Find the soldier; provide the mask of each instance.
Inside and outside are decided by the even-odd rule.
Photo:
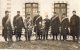
[[[41,39],[44,40],[45,40],[46,35],[45,28],[45,20],[43,20],[42,23],[41,28],[40,26],[41,30],[40,28],[41,32]]]
[[[36,41],[38,37],[39,41],[40,39],[40,27],[39,26],[42,22],[42,18],[39,14],[40,12],[38,10],[38,12],[34,18],[33,21],[34,28],[34,32],[36,32]]]
[[[30,14],[27,14],[27,18],[26,16],[24,23],[25,27],[25,35],[26,41],[29,40],[29,42],[31,37],[32,31],[32,27],[31,23],[32,21],[30,17]]]
[[[9,11],[5,11],[5,17],[3,17],[2,22],[3,32],[2,30],[2,35],[4,38],[6,42],[8,39],[8,41],[12,41],[13,30],[12,29],[11,22],[9,16]]]
[[[77,38],[77,43],[79,39],[79,16],[76,15],[76,11],[71,12],[73,13],[73,15],[70,20],[70,34],[72,35],[73,39],[74,42],[75,40],[75,35]]]
[[[16,41],[21,41],[20,37],[21,38],[22,29],[24,26],[23,20],[21,16],[20,15],[20,11],[17,11],[17,15],[14,17],[13,22],[14,29],[14,33],[16,36]]]
[[[48,33],[50,24],[50,20],[48,18],[48,14],[44,20],[45,20],[45,28],[46,36],[45,34],[46,37],[46,41],[48,38]]]
[[[63,36],[63,40],[64,42],[67,38],[68,33],[69,35],[69,29],[68,31],[69,25],[69,19],[67,18],[65,13],[64,12],[62,16],[61,27],[61,35]]]
[[[54,36],[56,36],[56,41],[57,39],[57,37],[59,33],[60,21],[58,16],[56,12],[54,12],[54,15],[51,19],[51,24],[50,22],[51,28],[51,33],[53,37],[53,41],[54,40]]]

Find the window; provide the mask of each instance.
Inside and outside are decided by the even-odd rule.
[[[30,14],[32,18],[36,15],[34,14],[37,13],[38,9],[38,3],[25,3],[25,17],[27,17],[27,14]]]
[[[63,18],[61,17],[63,13],[65,13],[67,17],[67,3],[54,3],[54,12],[58,13],[60,20]]]

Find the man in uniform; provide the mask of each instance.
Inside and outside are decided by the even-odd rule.
[[[68,16],[67,18],[65,13],[62,14],[62,15],[61,28],[61,35],[63,36],[63,40],[64,42],[67,38],[68,33],[69,35],[69,29],[68,31],[69,25],[69,21]]]
[[[75,40],[75,35],[77,38],[77,43],[79,39],[79,16],[76,15],[76,11],[71,12],[73,13],[73,15],[70,20],[70,34],[72,35],[73,39],[74,42]]]
[[[16,36],[16,40],[18,41],[22,40],[20,39],[21,37],[22,29],[24,26],[23,20],[21,16],[20,15],[20,11],[17,11],[17,15],[14,17],[13,22],[14,29],[14,33]]]
[[[53,41],[55,36],[56,36],[56,41],[57,39],[57,37],[60,32],[59,33],[60,22],[59,18],[56,12],[54,12],[54,16],[52,17],[50,22],[52,23],[50,23],[51,27],[51,33],[53,37]]]
[[[46,36],[45,34],[46,37],[46,41],[48,38],[48,33],[50,24],[50,20],[48,18],[48,14],[44,20],[45,20],[45,28]]]
[[[42,17],[38,14],[40,13],[39,10],[33,20],[34,30],[34,31],[36,34],[36,41],[38,37],[39,41],[40,39],[40,28],[39,27],[42,23]]]
[[[5,11],[5,17],[3,17],[2,22],[2,28],[3,26],[2,33],[3,38],[4,36],[5,41],[12,41],[13,30],[12,29],[11,22],[9,16],[9,11]]]
[[[27,16],[24,21],[25,29],[25,35],[26,41],[29,40],[30,40],[32,33],[32,20],[29,13],[28,15],[27,13]]]

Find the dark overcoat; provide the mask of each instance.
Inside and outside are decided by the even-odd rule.
[[[47,17],[45,20],[44,18],[45,22],[45,29],[48,29],[49,31],[50,21]]]
[[[75,36],[79,34],[79,16],[75,15],[73,15],[70,20],[70,34],[73,36]]]
[[[38,16],[35,16],[33,20],[33,24],[37,26],[34,27],[34,32],[39,31],[39,26],[41,22],[42,25],[42,17],[40,15],[36,15]],[[39,16],[40,16],[40,17],[39,18]]]
[[[50,22],[51,28],[51,33],[55,35],[58,34],[59,34],[60,30],[59,32],[60,22],[59,17],[56,17],[53,21],[54,15],[51,19],[51,24]]]
[[[69,33],[69,28],[68,30],[69,26],[69,20],[70,19],[66,18],[62,20],[61,25],[61,34],[64,35],[68,35]]]
[[[14,34],[21,34],[22,32],[22,28],[24,28],[24,25],[23,20],[21,16],[18,15],[14,17],[13,22],[13,26],[17,28],[14,29]]]
[[[8,16],[4,17],[3,16],[2,23],[2,28],[3,26],[2,32],[2,36],[6,38],[9,36],[12,37],[13,33],[13,32],[10,20],[8,22],[7,19],[8,21]]]

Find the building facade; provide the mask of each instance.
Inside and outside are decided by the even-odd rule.
[[[66,16],[70,18],[72,14],[72,11],[75,10],[76,10],[78,15],[80,15],[80,3],[79,2],[80,0],[0,0],[0,23],[2,22],[2,18],[3,18],[5,14],[3,13],[7,10],[9,10],[10,11],[11,21],[13,21],[13,17],[16,15],[16,11],[20,11],[21,13],[21,17],[22,15],[23,19],[27,16],[25,15],[29,13],[30,14],[31,14],[32,19],[34,17],[36,12],[39,11],[40,11],[40,14],[44,19],[46,14],[47,16],[48,14],[49,18],[51,18],[53,14],[51,13],[53,12],[57,12],[59,15],[61,20],[61,17],[62,13],[66,13]],[[1,27],[1,24],[0,25]]]

